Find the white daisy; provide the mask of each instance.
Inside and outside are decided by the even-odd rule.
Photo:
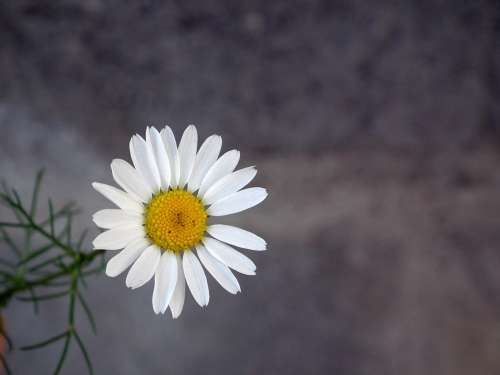
[[[189,125],[184,132],[178,147],[171,129],[167,126],[159,132],[155,127],[147,128],[145,139],[138,135],[131,137],[130,152],[134,166],[121,159],[112,160],[111,166],[113,178],[123,190],[97,182],[91,184],[95,189],[116,205],[118,209],[104,209],[94,214],[93,219],[96,225],[107,230],[97,236],[93,242],[94,249],[122,250],[108,261],[106,271],[107,276],[115,277],[131,266],[126,279],[126,286],[134,289],[142,286],[154,276],[155,282],[152,300],[153,309],[156,314],[165,312],[170,307],[173,318],[178,317],[183,309],[186,283],[199,306],[206,306],[210,300],[207,281],[202,264],[224,289],[233,294],[241,291],[239,283],[230,269],[248,275],[255,275],[256,265],[249,259],[230,245],[251,250],[266,250],[266,242],[255,234],[234,226],[208,223],[210,217],[228,215],[248,209],[262,202],[267,196],[266,189],[258,187],[244,188],[255,176],[257,172],[253,166],[234,171],[241,155],[238,150],[230,150],[219,157],[222,141],[220,136],[212,135],[197,149],[198,138],[195,126]]]

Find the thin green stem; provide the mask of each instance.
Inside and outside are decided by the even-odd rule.
[[[2,363],[2,367],[3,367],[7,375],[11,375],[12,373],[12,372],[5,358],[4,354],[1,354],[0,352],[0,362]]]
[[[28,223],[24,224],[18,223],[18,225],[24,225],[26,229],[30,227],[34,230],[51,241],[55,245],[63,250],[69,254],[73,254],[74,250],[69,246],[60,241],[56,236],[48,232],[41,226],[37,224],[23,206],[20,201],[18,194],[15,192],[16,201],[14,201],[9,197],[7,197],[7,201],[19,211],[26,221]],[[0,222],[0,227],[2,224]],[[13,222],[9,224],[14,224]]]
[[[28,224],[20,223],[4,222],[0,222],[0,226],[3,227],[20,228],[24,228],[26,229],[32,227]]]
[[[49,216],[50,230],[50,234],[53,235],[54,235],[55,231],[54,224],[54,218],[55,218],[53,210],[53,205],[51,200],[49,199],[48,203],[49,205]]]
[[[21,255],[21,252],[17,246],[8,233],[5,229],[0,226],[0,232],[2,235],[4,240],[7,244],[10,250],[18,257],[22,256]]]
[[[60,292],[37,296],[36,299],[38,301],[43,301],[55,299],[65,296],[70,292],[67,291],[64,291]],[[33,302],[33,297],[27,297],[19,296],[15,298],[20,301],[27,302]]]
[[[31,199],[28,204],[22,202],[17,191],[3,184],[4,192],[0,192],[0,202],[8,207],[13,213],[15,217],[0,222],[0,238],[16,256],[15,260],[11,261],[0,258],[0,309],[6,307],[13,298],[19,301],[33,303],[36,313],[40,302],[62,298],[68,295],[68,318],[66,331],[38,343],[20,348],[24,350],[37,349],[52,344],[64,341],[54,374],[58,375],[66,362],[71,341],[75,341],[83,356],[90,374],[94,373],[88,353],[76,327],[77,302],[81,306],[88,319],[93,331],[96,331],[94,318],[91,309],[80,292],[80,282],[85,286],[84,276],[102,271],[104,267],[104,250],[97,250],[87,253],[81,250],[87,233],[84,231],[76,242],[72,237],[73,217],[78,211],[71,202],[55,212],[51,199],[48,200],[49,216],[43,219],[37,219],[37,209],[43,173],[41,170],[36,177]],[[12,239],[8,233],[19,229],[24,236],[24,242],[19,246]],[[39,248],[33,247],[35,235],[48,243]],[[0,353],[0,365],[4,366],[6,372],[11,373],[4,356]],[[12,344],[6,333],[0,330],[0,334],[5,336],[11,349]],[[91,266],[98,256],[101,262]],[[58,287],[50,292],[50,287]]]
[[[61,260],[67,256],[68,255],[64,254],[62,255],[58,255],[50,258],[33,266],[28,269],[29,272],[35,272],[47,266],[52,265]]]
[[[30,345],[21,347],[20,349],[25,351],[30,350],[37,349],[56,342],[65,337],[68,333],[68,331],[66,331],[62,333],[54,336],[50,338],[35,344]]]
[[[76,330],[72,332],[80,349],[84,357],[87,367],[89,374],[93,375],[93,368],[90,359],[89,355],[79,335]]]
[[[95,335],[96,333],[96,327],[95,320],[91,311],[85,300],[79,291],[77,292],[77,296],[82,307],[86,314],[90,324],[94,333]]]
[[[30,290],[29,288],[29,293],[30,293],[33,304],[34,312],[36,314],[38,314],[39,311],[38,298],[35,291],[31,288]]]
[[[35,217],[36,213],[39,194],[40,188],[44,173],[44,169],[42,169],[37,173],[31,202],[30,213],[31,217]]]
[[[0,306],[5,306],[12,297],[13,296],[18,293],[41,286],[45,286],[60,278],[68,275],[68,269],[72,270],[80,268],[90,263],[98,256],[103,254],[105,250],[97,250],[90,253],[79,253],[75,260],[69,265],[67,269],[60,270],[30,281],[23,280],[19,280],[11,286],[1,292],[0,293]]]
[[[69,347],[71,337],[71,333],[69,332],[67,333],[66,334],[66,338],[64,343],[63,350],[60,357],[56,368],[54,372],[54,375],[58,375],[60,372],[64,363]]]

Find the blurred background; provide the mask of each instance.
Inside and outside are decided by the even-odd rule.
[[[131,293],[125,286],[124,276],[114,279],[101,276],[90,281],[87,295],[96,315],[99,334],[95,337],[82,317],[81,325],[97,374],[500,374],[500,3],[496,1],[292,1],[288,0],[226,1],[42,1],[0,1],[0,176],[27,195],[39,167],[47,167],[47,182],[43,192],[61,203],[75,199],[83,209],[77,225],[97,233],[89,214],[110,205],[89,186],[92,181],[112,182],[109,164],[113,157],[128,158],[128,137],[149,125],[173,127],[178,137],[187,124],[196,123],[202,138],[214,133],[222,135],[224,151],[237,146],[242,152],[241,166],[256,165],[260,171],[254,185],[268,187],[270,195],[263,205],[228,220],[263,236],[269,243],[269,252],[250,254],[258,266],[257,277],[238,276],[244,293],[231,297],[210,278],[211,303],[202,311],[189,296],[181,319],[154,315],[151,305],[152,283]],[[5,313],[8,329],[18,347],[59,333],[67,315],[66,301],[45,304],[37,317],[28,305],[13,303]],[[55,368],[60,345],[28,353],[16,352],[8,357],[16,374],[47,374]],[[85,363],[74,345],[64,374],[85,374]]]

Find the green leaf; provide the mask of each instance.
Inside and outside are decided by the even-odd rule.
[[[2,199],[4,199],[8,198],[9,194],[9,190],[10,190],[7,185],[5,180],[3,179],[2,178],[1,184],[3,192],[1,195]]]
[[[39,170],[36,176],[33,192],[31,201],[30,214],[31,217],[34,218],[36,214],[36,212],[38,200],[40,188],[44,173],[44,169],[40,169],[42,170]]]
[[[36,349],[52,344],[60,340],[66,336],[68,335],[68,331],[66,331],[62,333],[52,337],[48,339],[38,343],[22,347],[20,349],[24,351]]]
[[[87,289],[88,285],[86,281],[86,276],[81,273],[80,272],[80,276],[79,280],[85,289],[86,287]]]
[[[68,295],[69,291],[64,291],[60,292],[54,293],[49,294],[36,296],[36,300],[39,301],[43,301],[55,299]],[[33,302],[33,297],[29,297],[19,296],[16,299],[23,302]]]
[[[5,271],[0,270],[0,276],[7,278],[5,279],[13,280],[15,279],[15,275],[7,272]]]
[[[18,193],[15,189],[12,189],[12,192],[14,196],[14,206],[19,209],[19,210],[23,215],[28,216],[26,211],[23,206],[22,201]]]
[[[72,277],[70,289],[70,302],[68,316],[68,320],[71,326],[73,326],[74,322],[75,310],[75,304],[77,288],[77,279],[73,274]]]
[[[86,314],[90,324],[94,333],[95,335],[97,331],[95,321],[92,313],[88,305],[83,297],[80,292],[77,292],[77,296],[82,307]]]
[[[39,221],[35,220],[40,194],[43,175],[43,171],[39,171],[36,177],[31,200],[23,203],[17,191],[4,186],[5,193],[0,193],[0,202],[10,208],[17,219],[13,219],[0,222],[0,231],[5,242],[19,258],[12,262],[0,258],[0,283],[2,287],[0,294],[0,305],[4,307],[14,298],[23,302],[33,303],[36,311],[40,302],[67,297],[69,301],[67,328],[64,332],[37,343],[22,347],[21,350],[32,350],[63,341],[62,351],[57,363],[54,373],[59,374],[66,361],[73,336],[86,362],[89,373],[93,374],[92,364],[86,348],[76,329],[76,303],[80,304],[95,334],[96,326],[93,314],[88,304],[79,290],[81,281],[85,286],[84,275],[100,272],[104,269],[104,251],[100,250],[87,253],[82,251],[87,233],[83,231],[76,242],[77,235],[73,236],[73,218],[78,211],[73,204],[64,205],[59,211],[54,210],[53,202],[49,199],[49,216]],[[6,231],[17,228],[24,236],[24,242],[17,246]],[[35,235],[45,238],[46,245],[33,249],[32,240]],[[2,365],[7,366],[3,356],[1,357]],[[49,287],[61,287],[49,292]],[[40,286],[46,291],[39,295]],[[101,263],[94,262],[101,255]],[[91,269],[86,272],[81,272],[87,268]],[[10,339],[6,338],[11,348]],[[56,228],[62,228],[61,232]]]
[[[53,237],[55,235],[54,220],[54,214],[52,201],[49,199],[48,203],[49,205],[49,217],[50,229],[50,233]]]
[[[60,209],[56,211],[54,211],[53,205],[51,200],[49,199],[49,217],[45,220],[40,223],[40,227],[44,227],[51,223],[51,217],[53,222],[54,222],[62,217],[65,217],[69,212],[73,215],[77,215],[80,211],[76,206],[74,202],[71,202],[66,204]],[[51,205],[53,209],[50,209]]]
[[[30,295],[31,293],[31,298],[33,303],[34,313],[37,314],[39,310],[38,299],[34,290],[32,289],[34,288],[30,288],[29,291]]]
[[[52,241],[45,245],[34,250],[28,255],[21,260],[17,265],[22,265],[27,263],[33,259],[38,257],[42,255],[58,245]],[[63,259],[67,255],[63,254],[47,260],[32,268],[29,270],[35,270],[41,268],[46,265],[50,264],[52,261],[51,259],[57,260],[57,258]],[[65,234],[63,230],[56,238],[58,240],[62,239]]]
[[[72,225],[72,221],[73,217],[71,213],[68,213],[66,216],[67,220],[66,229],[65,228],[66,233],[67,243],[70,247],[71,245]]]
[[[85,239],[88,233],[88,231],[86,228],[81,234],[77,243],[76,248],[77,251],[81,251],[82,250],[82,246]]]
[[[86,349],[81,339],[76,330],[74,331],[73,332],[74,336],[83,355],[86,363],[89,374],[93,375],[93,368],[91,363],[90,358]]]
[[[4,367],[5,372],[7,375],[11,375],[12,373],[11,369],[9,367],[4,355],[1,352],[0,355],[0,361],[2,365],[3,369]]]
[[[13,348],[13,344],[12,340],[8,334],[6,332],[4,328],[5,327],[0,326],[0,335],[4,337],[6,342],[7,342],[8,349],[10,352]],[[3,323],[2,324],[3,326]]]
[[[19,228],[31,228],[31,225],[22,223],[3,222],[0,222],[0,227],[4,227]]]
[[[16,203],[14,201],[10,196],[9,190],[10,192],[10,190],[6,184],[5,181],[2,181],[2,187],[4,191],[4,195],[3,193],[2,196],[3,203],[9,207],[18,220],[19,222],[23,222],[22,216],[18,211],[16,207]]]
[[[18,257],[21,256],[21,252],[17,246],[11,238],[7,231],[0,227],[0,231],[2,234],[4,240],[7,244],[12,252],[14,252]]]
[[[65,334],[66,338],[66,339],[64,343],[63,350],[60,357],[56,368],[54,372],[54,375],[55,375],[59,374],[66,358],[70,343],[71,335],[70,331]]]
[[[15,265],[12,263],[6,260],[2,259],[0,259],[0,265],[2,265],[10,269],[15,269]]]
[[[53,265],[57,263],[58,261],[64,259],[67,255],[65,254],[61,254],[63,255],[58,255],[50,258],[29,268],[28,271],[31,272],[35,272],[47,266]]]
[[[46,252],[50,250],[54,247],[54,243],[50,243],[48,244],[43,246],[33,251],[28,255],[23,258],[18,264],[19,265],[23,265],[27,263],[33,259],[38,257]]]

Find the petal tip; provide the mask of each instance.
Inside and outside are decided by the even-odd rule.
[[[175,319],[179,318],[179,317],[181,313],[176,311],[173,311],[171,308],[171,314],[173,319]]]
[[[106,276],[111,277],[109,278],[114,278],[119,275],[117,273],[112,271],[107,267],[105,271]]]
[[[265,200],[268,196],[269,194],[267,189],[266,188],[262,188],[261,187],[263,196],[262,200]]]
[[[111,165],[111,166],[119,164],[121,159],[117,158],[113,159],[112,158]]]

